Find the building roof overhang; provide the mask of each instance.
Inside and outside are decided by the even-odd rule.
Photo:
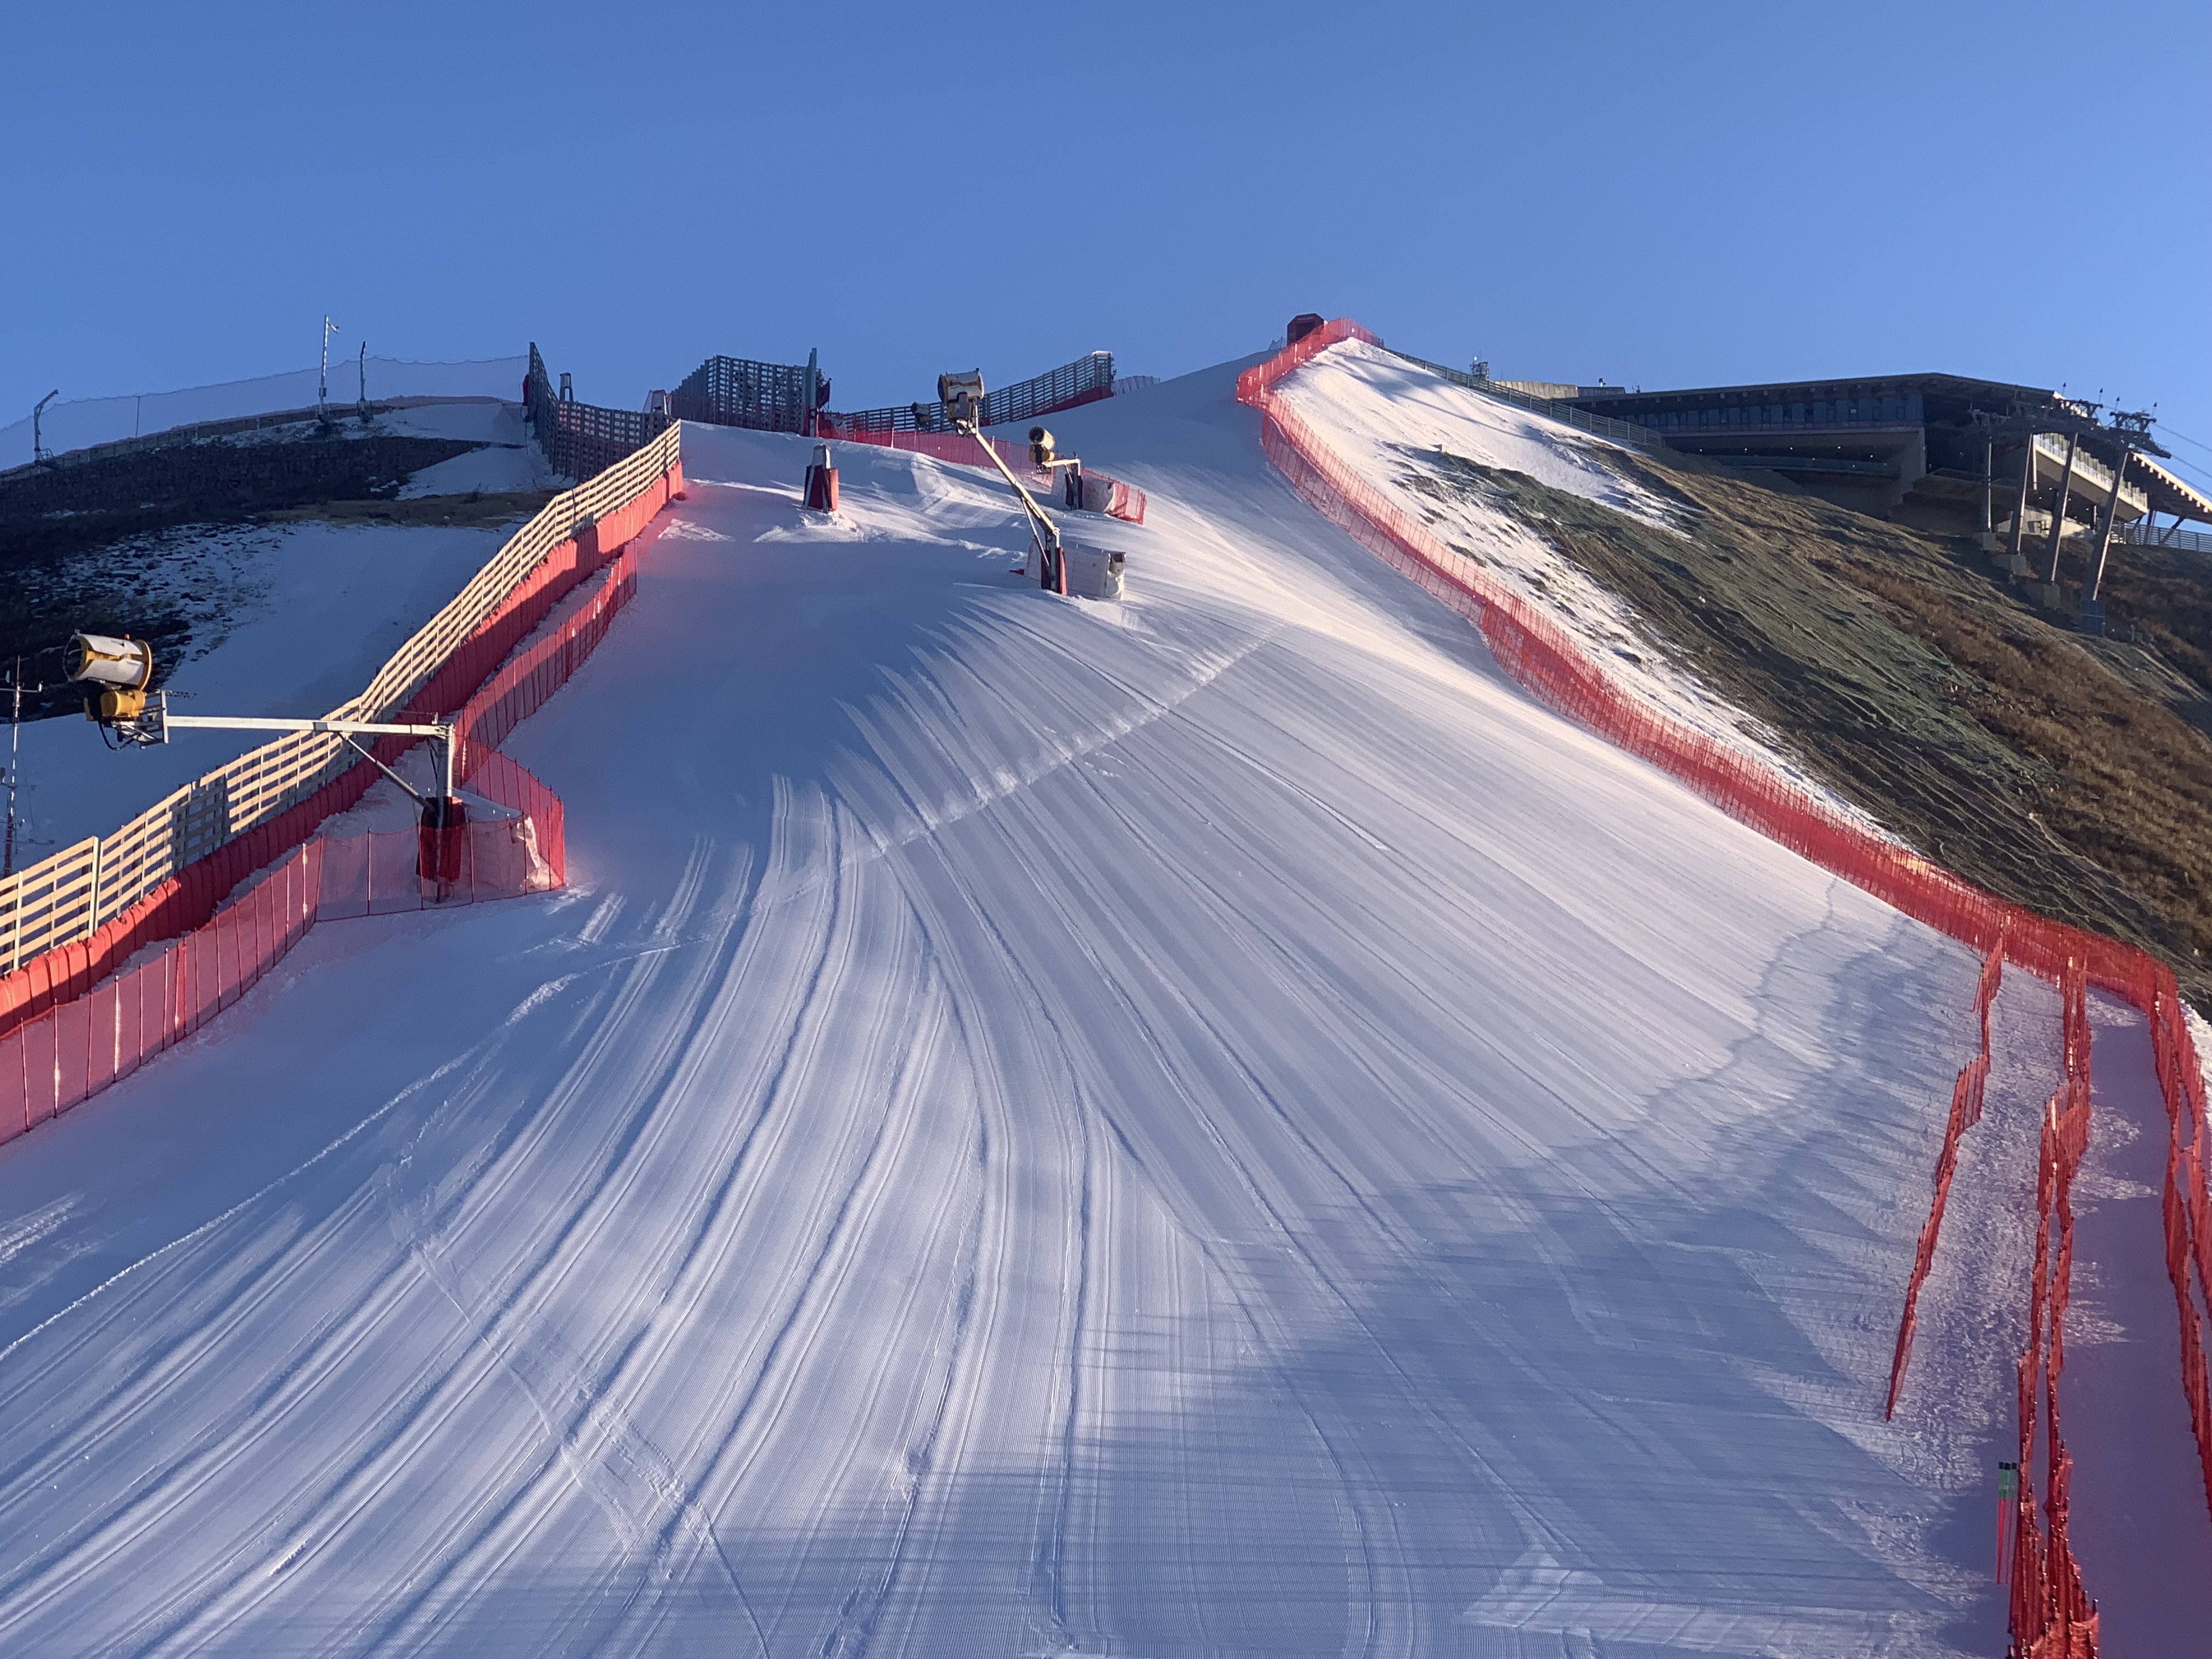
[[[2179,519],[2212,523],[2212,498],[2163,467],[2153,458],[2137,452],[2129,464],[2128,482],[2144,490],[2151,511],[2166,513]]]
[[[1661,409],[1673,404],[1814,401],[1920,392],[1951,396],[2000,406],[2064,408],[2068,401],[2051,390],[1939,373],[1925,372],[1884,375],[1838,376],[1790,382],[1763,383],[1626,392],[1572,399],[1578,407],[1601,413],[1627,409]]]

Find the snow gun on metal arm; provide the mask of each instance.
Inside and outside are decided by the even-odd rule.
[[[1040,586],[1051,592],[1099,599],[1120,599],[1124,593],[1125,553],[1064,541],[1056,523],[980,433],[986,388],[980,371],[940,374],[938,394],[956,430],[974,438],[1017,496],[1031,527],[1031,547],[1037,558]],[[1040,425],[1030,431],[1031,460],[1042,471],[1079,466],[1079,459],[1055,455],[1051,434]]]

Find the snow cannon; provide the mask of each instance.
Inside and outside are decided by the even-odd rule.
[[[985,462],[995,468],[1014,494],[1031,527],[1031,547],[1036,556],[1039,585],[1050,592],[1099,599],[1119,599],[1122,596],[1125,556],[1119,551],[1064,544],[1057,525],[990,443],[980,443]],[[985,387],[979,372],[943,374],[939,380],[939,397],[957,430],[979,438]],[[1030,431],[1031,459],[1046,470],[1064,469],[1069,477],[1079,474],[1079,461],[1054,453],[1052,434],[1040,425]],[[1079,574],[1071,562],[1078,555],[1082,561]]]
[[[85,700],[86,718],[104,725],[138,720],[144,713],[147,690],[153,678],[154,660],[149,643],[145,641],[80,632],[70,642],[78,655],[69,678],[99,688],[96,695]]]
[[[986,392],[980,370],[963,373],[946,373],[939,377],[939,397],[955,428],[981,426]]]
[[[466,808],[458,789],[460,732],[453,718],[417,722],[360,721],[337,717],[180,715],[168,713],[169,691],[148,694],[154,667],[151,648],[143,641],[80,632],[70,641],[78,654],[70,678],[100,687],[98,698],[86,700],[87,715],[102,726],[104,738],[120,737],[126,745],[167,744],[173,729],[333,733],[420,804],[418,874],[440,902],[469,877]],[[418,789],[357,740],[364,737],[401,737],[433,741],[439,771],[434,793]]]
[[[1041,425],[1031,428],[1029,434],[1030,459],[1033,467],[1048,474],[1056,471],[1060,474],[1064,504],[1072,508],[1081,509],[1083,503],[1082,464],[1079,458],[1058,454],[1054,435]]]
[[[827,443],[817,443],[813,460],[805,470],[805,505],[808,510],[834,514],[838,509],[838,487],[836,470],[831,463]]]

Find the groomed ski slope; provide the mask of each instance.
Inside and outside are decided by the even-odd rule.
[[[2030,1164],[1970,1138],[1914,1365],[1956,1408],[1880,1421],[1895,1319],[1978,963],[1539,708],[1497,674],[1474,634],[1303,507],[1267,468],[1229,367],[1080,411],[1054,428],[1152,495],[1146,528],[1085,520],[1083,535],[1130,551],[1125,604],[1056,599],[1008,573],[1024,538],[981,474],[845,446],[840,523],[798,512],[798,440],[688,429],[689,497],[652,532],[637,599],[578,678],[507,746],[565,798],[573,889],[554,899],[324,926],[209,1032],[0,1158],[0,1626],[9,1654],[1557,1656],[1988,1654],[2002,1643],[1987,1473],[2007,1432],[2017,1285],[1976,1261],[2004,1243]],[[2015,978],[2000,996],[1990,1121],[2029,1123],[2054,1076],[2048,989]]]

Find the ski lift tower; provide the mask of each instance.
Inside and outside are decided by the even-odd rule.
[[[86,715],[120,747],[167,744],[172,729],[334,732],[400,787],[420,806],[419,873],[442,889],[461,879],[461,836],[467,818],[456,784],[458,734],[451,718],[432,723],[361,722],[333,719],[184,715],[169,713],[167,691],[149,691],[155,664],[148,641],[79,632],[70,642],[76,656],[69,678],[96,690],[84,702]],[[374,735],[408,737],[432,741],[438,758],[440,792],[433,796],[416,790],[358,740]]]

